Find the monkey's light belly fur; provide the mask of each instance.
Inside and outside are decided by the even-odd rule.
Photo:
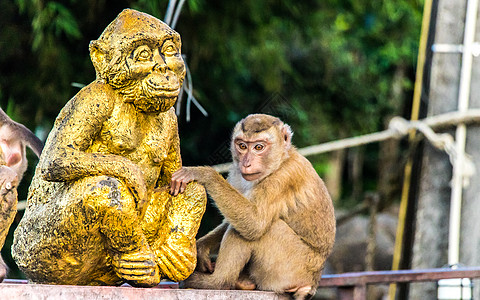
[[[184,194],[172,197],[167,189],[173,172],[181,167],[177,121],[173,107],[184,77],[185,68],[180,52],[180,36],[157,18],[127,8],[120,14],[90,46],[91,57],[97,73],[97,79],[79,92],[61,111],[48,138],[30,187],[26,212],[15,233],[12,251],[17,264],[33,282],[55,284],[92,285],[117,285],[127,282],[137,286],[154,286],[163,278],[179,281],[188,277],[194,270],[196,263],[195,237],[206,206],[206,196],[204,188],[196,183],[190,184]]]

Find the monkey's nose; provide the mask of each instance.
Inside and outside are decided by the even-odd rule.
[[[251,164],[250,160],[245,159],[245,160],[242,161],[242,165],[244,168],[248,168],[252,165]]]

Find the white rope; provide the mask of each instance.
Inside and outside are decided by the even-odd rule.
[[[417,121],[411,122],[399,117],[394,117],[389,124],[389,128],[398,132],[401,138],[411,130],[414,129],[422,133],[433,146],[438,149],[444,151],[448,154],[452,166],[455,166],[459,161],[462,165],[461,171],[462,169],[463,187],[469,186],[470,179],[475,173],[475,165],[470,155],[465,154],[464,159],[459,160],[459,156],[455,144],[453,136],[447,133],[439,134],[436,133],[424,122]]]
[[[387,130],[362,136],[344,139],[307,147],[298,150],[302,155],[306,156],[330,152],[342,149],[360,146],[373,142],[377,142],[393,138],[399,139],[407,135],[412,129],[421,132],[435,148],[445,151],[448,155],[453,166],[455,164],[458,155],[455,149],[455,143],[451,135],[444,133],[438,134],[434,132],[432,128],[443,128],[455,125],[461,124],[480,123],[480,109],[470,109],[465,112],[453,112],[434,116],[418,121],[409,121],[399,117],[394,117],[390,122]],[[469,184],[469,180],[475,173],[475,167],[474,163],[469,155],[465,155],[463,170],[463,183],[465,187]],[[212,166],[218,173],[227,173],[231,166],[231,162]],[[18,210],[24,210],[27,202],[24,200],[18,202]]]
[[[451,112],[426,118],[419,121],[409,121],[399,117],[394,117],[390,122],[387,130],[370,134],[329,142],[317,145],[309,146],[298,150],[300,154],[307,156],[335,151],[343,149],[365,145],[370,143],[383,141],[391,138],[400,139],[407,135],[412,129],[421,132],[434,147],[447,153],[452,164],[455,165],[458,155],[455,149],[455,143],[453,137],[449,134],[444,133],[440,134],[435,133],[432,128],[438,129],[460,124],[475,123],[480,123],[480,109],[471,109],[464,112]],[[474,175],[475,171],[475,166],[470,156],[466,155],[464,162],[464,180],[463,182],[464,186],[468,185],[470,177]],[[232,163],[226,163],[213,166],[215,170],[220,173],[224,173],[228,171]]]

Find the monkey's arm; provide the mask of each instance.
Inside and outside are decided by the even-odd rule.
[[[3,164],[3,162],[0,158],[0,249],[2,248],[11,225],[17,212],[17,192],[18,180],[17,175],[15,171]]]
[[[303,241],[312,247],[322,253],[330,253],[335,237],[335,219],[333,205],[325,185],[307,159],[297,153],[292,151],[290,154],[292,158],[276,174],[278,179],[282,182],[288,182],[296,189],[290,188],[293,194],[284,193],[284,200],[293,199],[295,204],[289,209],[287,214],[282,215],[282,218],[297,235],[301,237]],[[295,176],[290,175],[295,173]]]
[[[229,225],[229,224],[225,219],[223,222],[211,231],[199,239],[197,241],[197,247],[201,247],[207,250],[208,250],[209,253],[213,252],[217,252],[220,246],[221,241]]]
[[[258,201],[254,202],[247,199],[211,167],[184,167],[175,173],[172,178],[172,193],[174,194],[182,191],[182,186],[190,181],[195,180],[204,186],[215,202],[218,208],[222,213],[230,224],[246,239],[251,240],[255,240],[261,237],[268,229],[274,219],[278,219],[280,206],[272,205],[268,199],[275,199],[275,195],[269,195],[267,199],[260,195]]]
[[[94,82],[85,88],[63,108],[47,141],[44,152],[39,163],[43,178],[48,181],[73,181],[88,176],[105,175],[117,178],[125,182],[140,199],[146,199],[146,189],[142,173],[139,167],[125,157],[111,154],[90,153],[86,151],[96,139],[105,121],[111,114],[118,96],[108,87],[98,82]]]

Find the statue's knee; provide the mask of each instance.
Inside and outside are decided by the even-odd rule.
[[[202,216],[206,209],[207,197],[205,189],[203,186],[196,182],[190,182],[183,193],[176,196],[174,202],[181,207],[175,209],[180,209],[192,214],[196,215],[200,217]]]
[[[195,182],[190,182],[187,186],[184,193],[187,198],[191,198],[200,199],[205,198],[206,200],[206,191],[204,187],[205,186],[203,186],[197,182],[193,181]]]
[[[114,209],[119,211],[132,209],[135,206],[133,198],[129,191],[122,182],[115,178],[106,176],[99,176],[91,179],[86,188],[83,203],[84,207],[88,210],[92,210],[96,212]]]

